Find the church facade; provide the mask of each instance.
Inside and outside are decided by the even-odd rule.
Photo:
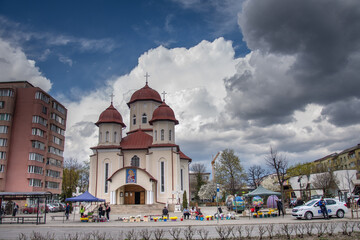
[[[156,203],[175,204],[182,200],[182,193],[186,191],[189,200],[189,164],[192,160],[181,151],[175,140],[175,126],[179,124],[172,109],[161,98],[158,92],[149,87],[147,82],[144,87],[134,92],[127,104],[130,110],[130,128],[125,137],[121,132],[126,128],[121,115],[112,104],[104,111],[100,115],[96,125],[99,131],[98,145],[91,148],[93,153],[90,157],[90,169],[89,192],[95,196],[104,199],[111,204],[152,204]]]

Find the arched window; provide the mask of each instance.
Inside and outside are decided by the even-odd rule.
[[[140,165],[140,160],[138,156],[136,155],[134,155],[131,160],[131,166],[139,167]]]
[[[155,141],[157,141],[157,129],[156,131],[155,129],[154,134]]]
[[[105,182],[104,191],[106,193],[108,193],[108,182],[107,180],[109,176],[109,163],[105,163],[104,170],[104,178]]]
[[[109,142],[109,131],[106,131],[106,142]]]
[[[99,142],[102,142],[102,132],[100,132],[99,135]]]
[[[161,141],[164,141],[164,129],[161,129]]]
[[[160,192],[165,192],[165,162],[161,161],[160,164]]]
[[[142,116],[142,123],[145,124],[147,123],[147,115],[144,113]]]
[[[136,115],[134,113],[133,118],[133,125],[136,125]]]
[[[172,130],[169,130],[169,141],[173,140],[172,139]]]
[[[115,130],[114,135],[113,143],[114,141],[116,144],[117,138],[117,132]]]

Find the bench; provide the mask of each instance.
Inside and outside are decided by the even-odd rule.
[[[55,216],[51,216],[51,220],[54,221],[58,218],[60,218],[61,221],[61,218],[64,223],[64,221],[66,216],[64,215],[53,215]]]
[[[42,220],[43,216],[9,216],[1,216],[0,219],[0,224],[2,224],[4,219],[5,220],[7,219],[11,220],[9,221],[4,222],[5,223],[11,223],[9,224],[15,223],[19,224],[20,222],[21,224],[28,223],[34,223],[38,224],[41,223],[41,218]],[[12,221],[15,220],[17,221]],[[31,221],[26,221],[29,220]]]

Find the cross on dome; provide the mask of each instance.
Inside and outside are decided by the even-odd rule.
[[[113,93],[110,95],[111,99],[111,104],[113,104],[113,98],[115,95]]]
[[[165,95],[167,94],[164,90],[163,93],[161,93],[163,96],[163,100],[165,103]]]
[[[144,76],[146,79],[146,86],[148,83],[148,77],[150,77],[150,76],[147,71],[146,74]]]

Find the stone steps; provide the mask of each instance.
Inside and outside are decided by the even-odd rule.
[[[162,214],[162,209],[163,209],[165,205],[163,204],[151,204],[147,205],[110,205],[111,209],[111,214],[124,215],[130,214],[135,215],[145,215],[158,214]]]

